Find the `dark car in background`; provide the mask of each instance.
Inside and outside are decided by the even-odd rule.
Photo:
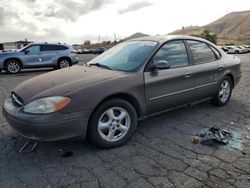
[[[107,52],[107,48],[97,48],[94,52],[94,54],[101,54],[105,52],[106,50]]]
[[[69,45],[59,44],[38,43],[34,43],[27,46],[20,50],[12,52],[4,52],[0,54],[0,71],[3,69],[9,73],[13,74],[18,73],[21,69],[26,68],[39,68],[46,67],[63,68],[68,67],[79,62],[79,60],[73,47]]]
[[[186,36],[171,36],[145,37],[124,42],[119,44],[93,59],[85,66],[76,66],[44,74],[24,82],[12,90],[9,97],[4,102],[3,113],[11,127],[19,134],[29,139],[41,141],[51,141],[75,137],[87,137],[96,145],[107,148],[120,146],[130,139],[137,127],[137,120],[170,110],[210,99],[215,106],[224,106],[230,99],[232,90],[241,78],[240,59],[234,56],[228,55],[213,44],[203,39]]]

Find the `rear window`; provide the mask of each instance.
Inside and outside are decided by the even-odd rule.
[[[70,49],[68,47],[64,46],[59,46],[60,48],[60,50],[65,50]]]
[[[200,64],[210,62],[217,60],[217,59],[214,52],[211,50],[207,44],[202,42],[190,40],[187,41],[187,42],[190,47],[191,50],[193,55],[194,60],[194,64]]]
[[[210,47],[215,54],[217,59],[220,59],[221,58],[221,54],[218,50],[211,46]]]

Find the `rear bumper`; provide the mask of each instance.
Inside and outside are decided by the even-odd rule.
[[[4,63],[1,59],[0,62],[0,69],[4,69]]]
[[[76,56],[72,58],[72,65],[80,63],[79,62],[79,58]]]
[[[43,141],[53,141],[71,138],[76,137],[80,137],[85,138],[88,123],[88,119],[84,117],[84,112],[80,112],[68,114],[63,114],[58,112],[44,115],[38,115],[23,113],[18,109],[8,110],[4,105],[2,112],[10,126],[19,134],[27,138],[32,140]]]
[[[241,78],[241,74],[239,74],[235,76],[235,80],[234,85],[235,87],[239,82]]]

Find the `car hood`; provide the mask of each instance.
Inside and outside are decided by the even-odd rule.
[[[92,85],[112,79],[124,76],[126,73],[96,67],[78,66],[77,65],[72,67],[44,74],[41,75],[28,80],[22,83],[12,91],[16,94],[22,99],[24,103],[26,103],[39,98],[49,96],[65,96],[69,95],[75,91]]]
[[[0,53],[1,58],[2,57],[9,56],[16,56],[22,53],[17,51],[15,52],[4,52]]]

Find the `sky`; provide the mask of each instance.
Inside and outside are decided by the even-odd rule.
[[[86,40],[97,41],[120,39],[138,32],[154,35],[159,34],[163,35],[181,28],[183,26],[196,25],[201,26],[212,22],[230,12],[235,11],[239,11],[250,10],[250,0],[155,0],[0,0],[0,42],[14,41],[26,39],[37,42],[65,42],[71,44],[78,44],[82,43]]]

